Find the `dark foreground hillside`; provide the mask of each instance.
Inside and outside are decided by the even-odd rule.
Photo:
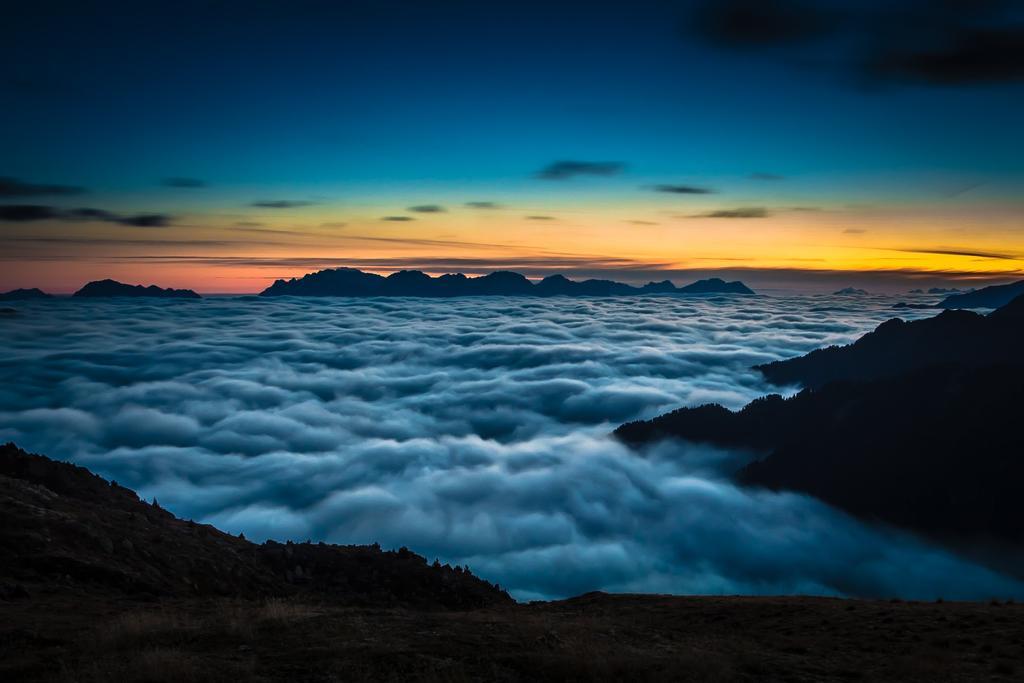
[[[412,552],[385,553],[374,547],[343,547],[312,544],[253,544],[210,527],[183,521],[80,468],[27,454],[8,444],[0,454],[0,680],[168,682],[189,681],[251,681],[448,680],[937,681],[1017,680],[1024,671],[1024,606],[995,603],[917,603],[804,598],[618,596],[596,593],[558,602],[515,604],[496,588],[462,571],[431,566]]]

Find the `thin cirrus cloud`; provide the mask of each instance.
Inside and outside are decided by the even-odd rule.
[[[766,181],[780,181],[785,179],[785,177],[779,174],[764,172],[756,172],[750,174],[748,177],[753,180]]]
[[[1008,252],[985,251],[970,249],[948,248],[936,248],[932,249],[918,248],[893,249],[905,253],[933,254],[938,255],[959,256],[986,259],[1015,261],[1024,260],[1024,254]]]
[[[710,188],[681,184],[658,184],[650,187],[651,190],[661,193],[699,195],[712,194],[716,191]]]
[[[560,160],[547,165],[535,174],[538,178],[548,180],[564,180],[582,176],[611,176],[619,174],[625,169],[625,164],[621,162],[609,161],[596,162],[571,160]]]
[[[532,221],[552,221],[557,220],[555,217],[546,215],[526,215],[525,218]]]
[[[706,213],[696,214],[690,217],[699,218],[743,219],[751,219],[764,218],[770,215],[768,211],[762,207],[739,207],[739,208],[715,210]]]
[[[460,302],[457,326],[450,303],[427,300],[398,317],[392,302],[362,299],[309,302],[259,299],[210,298],[201,304],[169,307],[153,317],[149,303],[55,300],[45,317],[27,316],[5,322],[9,351],[17,357],[47,353],[46,364],[0,364],[0,438],[84,466],[158,500],[171,511],[258,540],[269,538],[407,546],[499,582],[520,599],[558,598],[590,591],[674,593],[803,593],[932,599],[1024,598],[1022,582],[898,532],[853,519],[807,496],[737,487],[727,476],[750,455],[680,443],[664,444],[639,455],[608,437],[608,426],[682,406],[716,401],[734,409],[769,389],[749,366],[855,338],[891,316],[887,302],[838,303],[826,312],[798,311],[786,300],[767,297],[756,306],[670,297],[588,300],[471,300]]]
[[[304,200],[258,200],[250,203],[250,206],[261,208],[280,209],[299,208],[314,205],[315,202]]]
[[[394,222],[405,222],[414,221],[415,218],[409,216],[393,215],[388,216],[384,216],[379,219],[383,221]]]
[[[502,208],[500,204],[490,201],[470,201],[465,203],[465,206],[469,208],[489,210]]]
[[[11,177],[0,177],[0,197],[7,198],[62,195],[76,195],[85,193],[85,189],[81,187],[55,184],[45,184],[28,182]]]
[[[421,205],[416,205],[408,207],[407,211],[418,213],[442,213],[446,212],[445,207],[435,204],[423,204]]]
[[[174,218],[168,214],[154,213],[120,214],[101,209],[91,208],[80,208],[67,210],[43,205],[0,205],[0,221],[13,222],[30,222],[46,220],[77,221],[93,221],[119,224],[132,227],[151,228],[168,227]]]

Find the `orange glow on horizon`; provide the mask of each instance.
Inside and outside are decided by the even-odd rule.
[[[472,275],[499,269],[519,270],[536,277],[554,273],[605,273],[601,276],[635,282],[659,271],[783,271],[920,274],[949,279],[1004,279],[1021,277],[1024,266],[1024,244],[1015,210],[970,215],[975,224],[968,232],[963,213],[922,209],[773,210],[764,218],[703,218],[656,209],[641,213],[634,207],[603,207],[598,211],[557,209],[529,215],[547,216],[547,220],[527,219],[522,211],[460,212],[432,215],[405,222],[386,222],[368,211],[351,215],[328,209],[304,212],[300,221],[247,222],[199,215],[167,228],[143,230],[101,224],[84,234],[81,224],[50,223],[10,229],[0,289],[35,286],[57,293],[73,291],[89,280],[109,277],[127,282],[189,288],[208,293],[250,293],[260,291],[276,279],[295,277],[326,267],[349,266],[384,274],[411,267],[433,274],[457,271]]]

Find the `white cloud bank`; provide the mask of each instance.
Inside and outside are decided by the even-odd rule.
[[[946,598],[1024,597],[1022,584],[898,533],[869,527],[805,496],[739,489],[724,476],[740,456],[669,443],[640,456],[605,437],[618,423],[688,404],[716,401],[735,408],[770,389],[749,366],[854,338],[890,316],[891,300],[867,297],[849,301],[820,297],[692,300],[667,296],[617,299],[315,300],[210,298],[199,301],[50,301],[21,305],[21,314],[1,320],[6,345],[0,355],[0,437],[32,450],[77,462],[152,497],[179,515],[200,519],[249,537],[406,545],[430,557],[466,565],[523,598],[565,596],[591,590],[697,593],[805,593]]]

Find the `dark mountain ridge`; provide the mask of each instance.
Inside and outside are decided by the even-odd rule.
[[[73,589],[107,593],[161,597],[241,597],[308,595],[345,604],[386,606],[401,605],[435,608],[468,608],[512,602],[507,593],[462,569],[434,564],[403,548],[395,552],[382,551],[379,546],[347,546],[269,541],[258,545],[206,525],[180,519],[156,505],[141,501],[133,491],[102,479],[83,468],[24,452],[12,444],[0,446],[0,576],[0,596]]]
[[[614,434],[628,444],[638,445],[669,437],[755,451],[764,457],[743,467],[736,475],[738,482],[770,488],[804,491],[860,517],[879,520],[955,544],[989,542],[1019,546],[1024,542],[1024,499],[1017,490],[1024,475],[1024,433],[1018,429],[1020,405],[1024,405],[1024,367],[996,366],[978,369],[944,366],[868,382],[835,381],[819,389],[807,389],[788,399],[775,395],[757,399],[736,413],[717,405],[680,409],[653,419],[621,425]]]
[[[189,289],[182,289],[162,288],[155,285],[147,286],[126,284],[110,279],[90,282],[74,293],[74,297],[147,297],[200,299],[200,295]]]
[[[964,308],[998,308],[1005,305],[1017,297],[1024,294],[1024,279],[1010,284],[989,286],[963,293],[952,294],[937,304],[939,308],[949,309]]]
[[[615,430],[615,437],[635,446],[666,438],[678,438],[753,451],[761,457],[736,472],[736,479],[744,484],[805,492],[858,516],[902,527],[971,552],[1016,575],[1024,575],[1024,498],[1017,489],[1024,476],[1024,430],[1019,429],[1020,408],[1024,403],[1024,356],[1019,347],[1024,319],[1024,296],[986,316],[964,311],[947,311],[933,318],[907,323],[892,319],[849,346],[818,350],[803,357],[759,367],[771,381],[807,384],[807,388],[787,400],[775,394],[753,401],[737,413],[716,405],[680,409],[650,420],[628,423]]]
[[[1021,363],[1024,359],[1020,338],[1024,331],[1024,297],[1020,297],[989,315],[960,310],[947,310],[934,317],[908,322],[895,318],[885,322],[850,345],[822,348],[800,357],[755,366],[772,383],[780,385],[800,384],[807,387],[818,388],[831,381],[875,379],[933,365],[952,363],[975,367],[1003,363]]]
[[[20,288],[0,293],[0,301],[8,301],[38,299],[51,298],[52,295],[48,294],[37,288]]]
[[[729,282],[716,278],[702,280],[677,288],[667,280],[638,287],[614,281],[594,279],[574,281],[560,275],[548,276],[536,284],[521,274],[509,271],[498,271],[479,277],[468,277],[462,274],[447,274],[434,278],[420,271],[405,270],[394,273],[386,277],[349,268],[323,270],[288,280],[277,280],[259,296],[347,296],[351,297],[374,296],[449,297],[468,296],[621,296],[660,293],[691,294],[755,294],[739,281]]]

